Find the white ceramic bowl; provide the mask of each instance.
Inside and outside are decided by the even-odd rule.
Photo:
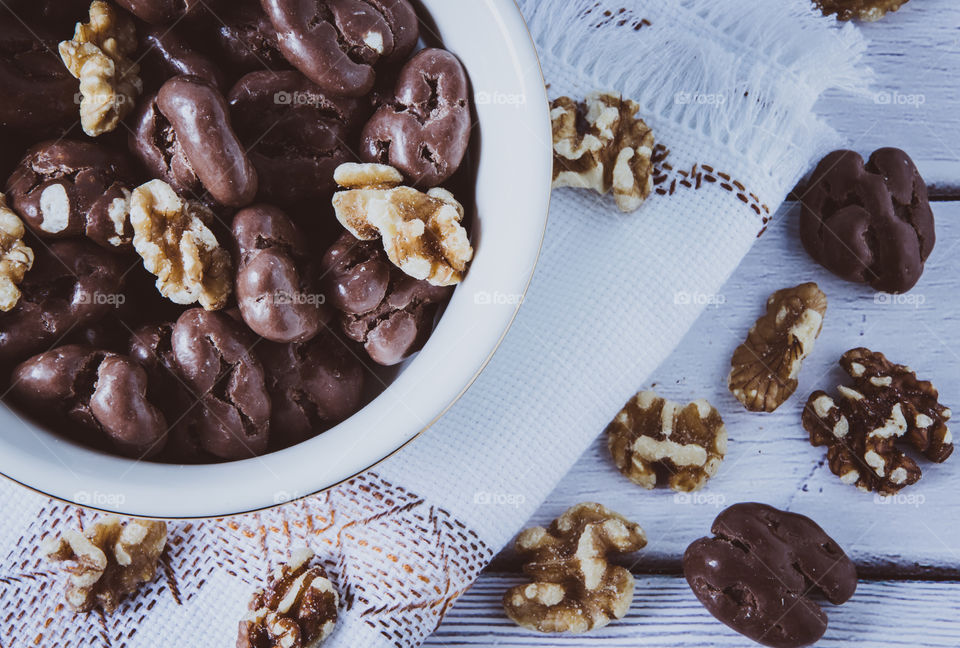
[[[477,176],[476,215],[471,228],[477,254],[466,279],[457,289],[429,342],[380,396],[348,420],[308,442],[259,458],[219,465],[185,466],[138,462],[98,452],[57,436],[23,419],[5,406],[0,406],[0,472],[27,487],[78,504],[128,515],[172,518],[221,516],[259,509],[324,490],[380,462],[427,428],[459,398],[487,363],[509,327],[533,273],[545,229],[551,178],[551,134],[546,94],[535,50],[521,15],[513,0],[421,0],[441,41],[465,63],[473,88],[480,133]]]

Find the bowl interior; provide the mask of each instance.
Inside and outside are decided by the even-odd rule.
[[[258,458],[225,464],[188,466],[139,462],[97,452],[41,428],[4,406],[0,407],[0,473],[47,495],[92,507],[128,515],[162,517],[207,517],[233,514],[264,508],[323,490],[377,464],[431,425],[465,391],[492,355],[513,319],[531,278],[543,236],[548,206],[552,158],[548,107],[538,60],[522,18],[513,0],[482,0],[452,3],[447,0],[420,0],[420,9],[429,13],[427,40],[438,39],[464,62],[473,88],[478,131],[473,140],[477,176],[476,215],[470,224],[476,255],[465,280],[459,285],[425,348],[404,366],[378,397],[343,423],[305,443]]]

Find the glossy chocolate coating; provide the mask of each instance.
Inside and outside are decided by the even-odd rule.
[[[36,29],[28,29],[0,7],[0,81],[5,97],[0,103],[0,127],[7,127],[22,132],[51,135],[79,120],[79,105],[77,101],[79,82],[70,75],[57,54],[56,38]]]
[[[85,235],[97,244],[110,249],[129,249],[132,232],[124,208],[114,204],[122,205],[134,183],[131,161],[124,155],[98,144],[77,140],[57,140],[40,143],[29,150],[7,181],[6,193],[12,207],[35,233],[42,238],[61,238]]]
[[[157,25],[163,25],[172,23],[180,19],[188,13],[194,12],[208,4],[212,4],[211,0],[117,0],[118,4],[145,22]]]
[[[192,44],[188,38],[176,29],[161,27],[152,27],[145,30],[141,37],[142,47],[144,51],[142,65],[143,76],[148,80],[148,86],[152,89],[158,89],[169,77],[181,75],[200,77],[214,86],[223,89],[225,84],[224,74],[218,64]]]
[[[157,95],[153,94],[142,98],[134,120],[134,126],[128,137],[128,146],[131,151],[141,162],[150,176],[164,180],[179,194],[192,199],[202,194],[203,188],[171,124],[158,108]]]
[[[452,287],[439,287],[411,278],[389,262],[378,241],[359,241],[346,232],[325,254],[321,265],[325,282],[333,303],[341,310],[341,323],[344,333],[350,338],[362,343],[370,358],[379,364],[387,366],[397,364],[422,347],[432,331],[437,308],[452,294]],[[388,273],[385,285],[383,275],[384,267]],[[355,312],[370,305],[375,304],[369,310]]]
[[[218,54],[218,58],[232,75],[238,76],[253,71],[290,69],[290,65],[280,52],[276,31],[257,0],[231,0],[218,13],[219,20],[215,20],[211,26],[213,42]]]
[[[394,99],[378,109],[363,129],[361,155],[365,161],[391,165],[400,170],[409,181],[422,188],[434,187],[449,179],[461,165],[469,143],[471,124],[467,78],[463,67],[454,55],[442,49],[427,49],[421,51],[404,66],[397,81]]]
[[[232,231],[237,250],[236,292],[238,305],[244,321],[254,332],[273,342],[303,342],[314,337],[330,317],[305,240],[290,219],[278,208],[266,205],[256,205],[239,211],[233,220]]]
[[[203,186],[217,202],[226,206],[241,207],[250,203],[257,194],[257,174],[232,128],[226,102],[221,94],[209,82],[195,76],[178,76],[167,81],[158,92],[156,105],[172,127],[184,155]]]
[[[415,13],[407,0],[260,0],[276,31],[280,49],[286,59],[312,81],[331,94],[356,97],[367,94],[373,87],[375,79],[374,65],[382,59],[388,61],[403,59],[415,46],[419,31]]]
[[[839,276],[849,281],[868,283],[876,290],[893,293],[907,292],[917,283],[936,241],[934,218],[929,202],[926,185],[909,156],[900,149],[885,148],[876,150],[865,165],[859,153],[843,150],[833,152],[824,158],[813,173],[809,187],[803,196],[800,234],[805,248],[814,259]]]
[[[58,341],[72,329],[94,323],[108,314],[115,307],[108,298],[120,293],[126,264],[92,244],[79,240],[62,240],[35,248],[36,259],[34,265],[21,284],[22,296],[18,304],[9,312],[0,314],[0,363],[21,360],[47,348]]]
[[[848,600],[856,591],[857,579],[855,566],[838,545],[812,519],[756,503],[744,503],[729,507],[716,518],[712,527],[713,538],[701,538],[689,546],[683,558],[684,574],[695,595],[716,618],[752,640],[777,648],[797,648],[816,643],[827,629],[827,616],[809,596],[816,589],[832,603],[840,604]]]
[[[54,416],[64,418],[105,435],[117,451],[124,455],[139,458],[151,457],[162,451],[166,442],[167,426],[164,416],[147,398],[147,377],[142,367],[128,357],[77,345],[66,345],[29,359],[16,368],[13,375],[12,396],[27,409],[46,417]]]
[[[335,169],[342,163],[355,160],[348,144],[363,115],[360,102],[354,99],[329,96],[298,72],[290,70],[277,72],[265,71],[253,72],[240,79],[231,90],[228,97],[234,125],[258,174],[260,199],[271,203],[285,206],[329,200],[336,187],[333,177]],[[272,125],[266,130],[264,124]]]
[[[256,350],[265,368],[272,405],[272,444],[276,447],[286,447],[313,437],[355,413],[360,408],[364,378],[364,368],[343,341],[327,332],[306,343],[282,344],[262,343]]]
[[[203,450],[221,459],[237,459],[260,455],[267,450],[269,439],[270,400],[266,388],[263,368],[251,350],[255,341],[243,326],[225,314],[205,311],[197,308],[186,311],[173,326],[171,345],[178,370],[196,398],[201,398],[197,416],[193,423],[195,433]]]

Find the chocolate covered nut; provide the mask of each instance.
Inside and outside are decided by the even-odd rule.
[[[471,123],[466,74],[458,59],[449,52],[439,49],[425,49],[412,58],[401,71],[397,81],[394,99],[378,110],[363,129],[361,154],[364,160],[397,167],[415,186],[426,188],[437,186],[449,179],[457,170],[462,162],[469,142]]]
[[[116,0],[118,4],[145,22],[153,24],[169,24],[202,7],[207,3],[211,3],[211,0]]]
[[[203,450],[221,459],[240,459],[263,454],[267,449],[269,438],[269,423],[271,407],[262,366],[251,350],[257,342],[240,324],[226,315],[192,308],[185,312],[174,325],[171,343],[178,370],[200,403],[198,413],[193,423],[193,432]]]
[[[314,337],[330,317],[304,238],[290,219],[278,208],[265,205],[258,205],[239,211],[233,220],[232,231],[238,250],[236,282],[237,303],[244,321],[256,334],[275,342],[303,342]]]
[[[0,314],[0,363],[22,360],[57,343],[71,330],[96,322],[108,314],[115,305],[113,298],[121,292],[125,265],[91,244],[77,240],[64,240],[37,247],[34,265],[26,275],[20,287],[22,295],[18,304],[9,312]]]
[[[263,343],[257,346],[257,353],[264,366],[272,405],[271,422],[271,444],[275,447],[286,447],[313,437],[355,413],[361,405],[364,379],[364,368],[343,341],[325,332],[306,343],[281,344]]]
[[[390,61],[401,60],[413,49],[418,38],[418,25],[415,12],[407,0],[261,0],[261,4],[276,30],[280,49],[286,59],[312,81],[331,94],[357,97],[367,94],[373,87],[375,78],[374,65],[381,60]]]
[[[451,288],[434,286],[426,282],[413,279],[389,264],[383,252],[375,242],[357,241],[347,232],[324,255],[322,266],[328,292],[342,310],[341,325],[347,336],[363,344],[370,358],[382,365],[395,365],[421,348],[432,331],[434,317],[440,304],[450,297]],[[378,295],[382,295],[378,303],[367,311],[351,312],[370,305]],[[382,267],[389,267],[387,283],[383,282]]]
[[[915,373],[905,366],[892,363],[882,354],[858,347],[845,353],[839,363],[854,382],[852,387],[839,386],[840,399],[835,400],[823,391],[813,392],[802,414],[802,422],[814,446],[827,446],[829,467],[844,483],[853,484],[863,491],[878,491],[885,495],[891,495],[919,480],[922,472],[917,463],[898,448],[898,444],[908,444],[931,461],[941,463],[950,457],[953,451],[952,434],[947,425],[953,413],[939,402],[939,393],[930,382],[918,380]]]
[[[813,172],[809,187],[803,196],[800,232],[804,247],[816,261],[845,280],[870,284],[875,290],[893,293],[907,292],[917,283],[936,241],[934,217],[929,205],[927,187],[909,156],[899,149],[885,148],[874,152],[866,164],[858,153],[846,150],[836,151],[826,156]]]
[[[354,99],[329,96],[297,71],[258,71],[246,75],[235,84],[228,96],[234,126],[257,172],[260,198],[274,204],[289,206],[305,203],[313,204],[328,200],[335,189],[334,172],[339,165],[354,159],[348,143],[361,115],[361,103]],[[271,124],[266,130],[264,124]]]
[[[855,566],[839,546],[812,519],[756,503],[743,503],[729,507],[715,519],[711,531],[715,537],[700,538],[688,547],[683,558],[684,575],[695,595],[713,616],[746,637],[773,648],[797,648],[812,644],[822,637],[827,627],[827,616],[809,594],[817,590],[832,603],[841,604],[849,600],[856,590],[857,578]]]
[[[127,200],[134,180],[130,161],[123,155],[98,144],[76,140],[58,140],[40,143],[29,150],[7,182],[6,190],[12,206],[36,234],[42,238],[57,238],[84,235],[105,248],[129,250],[133,234],[127,216]]]
[[[167,427],[165,418],[147,398],[147,377],[143,369],[129,358],[77,345],[66,345],[31,358],[15,369],[12,380],[11,392],[16,402],[41,415],[48,416],[53,412],[90,430],[100,432],[107,437],[117,451],[124,455],[139,458],[154,456],[162,450],[166,442]]]
[[[160,89],[157,96],[157,106],[172,127],[184,155],[205,189],[221,204],[234,207],[241,207],[250,203],[258,191],[256,172],[232,128],[227,106],[223,97],[208,81],[192,76],[179,76],[168,80]]]
[[[49,135],[74,123],[77,118],[77,106],[75,99],[79,90],[79,83],[65,68],[57,53],[53,36],[44,30],[28,29],[0,5],[0,81],[5,97],[0,103],[0,126],[29,134]]]
[[[134,120],[134,126],[128,137],[128,147],[144,166],[150,176],[165,181],[179,194],[189,196],[200,196],[203,192],[203,187],[184,151],[173,127],[157,106],[157,96],[155,92],[143,99]]]
[[[218,58],[230,72],[237,75],[256,70],[270,70],[289,69],[290,65],[280,52],[276,31],[257,0],[232,0],[217,12],[219,19],[211,26],[213,42],[218,54]]]
[[[219,66],[210,58],[198,49],[181,33],[173,28],[161,27],[152,27],[144,31],[142,38],[144,51],[142,64],[144,75],[152,89],[157,89],[170,77],[180,75],[200,77],[216,87],[223,88],[225,83],[224,76]]]

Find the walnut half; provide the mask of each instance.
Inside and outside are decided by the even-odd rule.
[[[65,569],[69,574],[66,595],[67,604],[79,611],[88,611],[98,606],[108,613],[114,611],[124,597],[134,592],[143,583],[149,582],[155,577],[158,561],[166,543],[167,531],[165,522],[132,519],[124,523],[116,516],[108,516],[100,519],[84,532],[68,530],[61,536],[47,541],[41,551],[51,561],[72,563]]]
[[[449,286],[460,282],[473,255],[473,248],[461,223],[465,210],[449,191],[441,188],[430,189],[426,194],[410,187],[402,186],[403,176],[395,168],[386,165],[346,163],[336,169],[334,179],[344,190],[334,195],[333,202],[338,220],[359,240],[373,240],[379,236],[390,261],[408,275],[436,286]]]
[[[138,47],[134,24],[131,18],[103,0],[94,0],[89,7],[89,23],[77,23],[73,39],[59,43],[59,53],[69,72],[80,81],[81,102],[80,107],[81,124],[85,133],[94,137],[114,130],[122,119],[134,109],[136,99],[142,91],[142,82],[139,76],[139,65],[131,59]]]
[[[639,208],[652,191],[652,155],[655,142],[652,131],[643,120],[636,116],[640,105],[610,93],[594,93],[587,97],[585,102],[577,102],[566,96],[551,102],[554,159],[553,188],[569,187],[591,189],[601,194],[612,192],[618,208],[624,212],[633,212]]]
[[[735,397],[750,411],[773,412],[793,394],[798,385],[798,377],[803,361],[811,351],[822,329],[823,319],[827,309],[827,297],[814,282],[776,291],[768,300],[766,312],[751,329],[745,342],[736,349],[731,360],[732,368],[728,378],[728,387]]]
[[[619,470],[633,482],[648,489],[656,487],[658,467],[669,473],[669,485],[674,490],[684,492],[698,490],[717,472],[725,456],[727,443],[727,432],[719,412],[705,400],[698,400],[684,407],[659,397],[653,391],[638,392],[607,427],[608,447]]]
[[[290,563],[282,565],[276,569],[267,588],[256,592],[250,603],[250,612],[240,621],[236,648],[316,648],[332,633],[337,620],[339,597],[322,566],[308,566],[314,555],[310,549],[302,548],[292,552]]]
[[[945,461],[953,452],[952,435],[946,424],[952,412],[938,402],[939,394],[930,382],[917,380],[915,373],[905,366],[891,363],[884,355],[864,348],[856,348],[844,354],[839,363],[854,381],[852,387],[839,386],[840,399],[836,400],[822,391],[814,392],[809,398],[801,419],[813,446],[828,446],[828,460],[830,468],[844,483],[853,484],[863,491],[878,491],[883,494],[893,494],[921,479],[921,471],[916,462],[898,449],[895,444],[905,441],[930,460],[939,463]]]
[[[156,285],[160,293],[175,303],[185,305],[197,302],[206,310],[217,310],[224,307],[232,290],[232,263],[229,253],[221,247],[213,232],[206,225],[213,217],[212,212],[201,203],[182,199],[169,185],[160,180],[153,180],[133,190],[129,202],[129,217],[133,232],[133,246],[142,259],[145,268],[157,277]]]
[[[608,554],[638,551],[646,545],[646,536],[640,526],[598,504],[584,503],[572,507],[554,521],[549,528],[537,527],[526,529],[517,537],[516,550],[528,560],[522,569],[534,582],[510,588],[503,597],[503,606],[510,619],[523,627],[545,633],[560,632],[580,633],[603,627],[626,614],[633,599],[634,579],[628,569],[608,563]]]
[[[22,281],[27,271],[31,269],[34,261],[34,251],[24,243],[25,227],[20,218],[8,207],[4,195],[0,192],[0,311],[9,312],[19,301],[21,294],[18,286]]]

